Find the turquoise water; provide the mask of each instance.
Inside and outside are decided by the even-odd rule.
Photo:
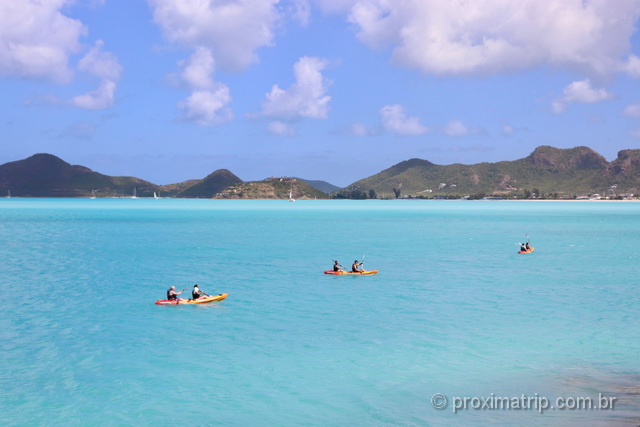
[[[3,298],[0,319],[0,407],[4,424],[71,425],[514,425],[635,425],[640,418],[640,203],[602,202],[401,201],[255,201],[87,199],[12,199],[0,199],[0,245]],[[617,398],[615,410],[466,410],[453,414],[452,403],[455,396],[491,396],[596,396],[600,393]],[[229,292],[226,301],[198,306],[155,306],[170,285],[190,289],[196,282],[207,293]],[[337,257],[345,267],[365,255],[365,268],[381,270],[377,276],[337,277],[322,274]],[[518,256],[516,243],[529,235],[536,252]],[[449,396],[448,408],[436,410],[430,401],[435,392]]]

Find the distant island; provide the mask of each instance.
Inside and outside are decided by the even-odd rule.
[[[252,198],[279,199],[291,197],[295,199],[330,199],[329,194],[320,189],[340,189],[323,181],[308,181],[297,178],[268,178],[262,181],[244,182],[229,170],[219,169],[201,179],[193,179],[169,185],[157,185],[137,177],[115,177],[102,174],[80,165],[71,165],[53,154],[39,153],[25,159],[0,165],[0,194],[13,197],[93,197],[98,198],[131,197],[209,198]]]
[[[530,155],[522,159],[492,163],[437,165],[422,159],[406,160],[370,177],[359,180],[342,189],[327,182],[290,177],[272,177],[259,181],[245,182],[227,169],[218,169],[202,179],[193,179],[169,185],[159,185],[134,177],[117,177],[101,174],[83,166],[72,165],[53,155],[40,153],[25,159],[0,165],[0,193],[13,197],[151,197],[238,199],[382,199],[405,198],[440,199],[564,199],[635,198],[640,192],[640,149],[621,150],[612,162],[588,147],[561,149],[541,145]]]

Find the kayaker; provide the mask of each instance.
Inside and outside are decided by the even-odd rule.
[[[345,268],[339,264],[340,263],[336,260],[334,260],[333,271],[338,272],[336,271],[345,270]]]
[[[355,260],[352,266],[352,272],[356,273],[361,272],[365,271],[364,270],[363,268],[358,268],[363,265],[363,262],[360,262],[359,264],[358,260]]]
[[[198,284],[195,284],[193,289],[192,292],[192,299],[198,299],[202,297],[208,297],[209,295],[200,290]]]
[[[179,292],[176,291],[176,287],[175,286],[171,286],[169,290],[167,290],[167,300],[177,300],[180,298],[176,297],[187,289],[184,289]]]
[[[529,243],[529,241],[527,241],[525,245],[526,251],[528,251],[532,248],[531,247]]]
[[[526,252],[527,250],[526,245],[523,243],[521,243],[521,250],[522,252]]]

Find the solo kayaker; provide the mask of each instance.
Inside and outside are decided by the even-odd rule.
[[[345,268],[339,264],[340,263],[336,260],[334,260],[333,271],[338,272],[336,271],[345,270]]]
[[[205,297],[210,296],[201,290],[199,289],[199,285],[197,284],[195,284],[193,289],[192,292],[192,299],[198,299],[202,297]]]
[[[352,272],[356,273],[361,272],[365,271],[364,270],[363,268],[358,268],[363,265],[363,262],[360,262],[359,264],[358,260],[355,260],[352,266]]]
[[[167,300],[178,300],[179,298],[177,296],[186,290],[184,289],[179,292],[176,291],[176,287],[175,286],[171,286],[169,290],[167,290]]]

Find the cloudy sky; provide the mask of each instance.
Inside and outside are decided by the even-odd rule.
[[[640,147],[640,40],[636,30],[640,16],[640,0],[96,0],[0,0],[0,163],[22,159],[43,151],[109,175],[134,175],[161,185],[202,177],[219,168],[228,168],[245,181],[283,175],[326,180],[342,187],[401,161],[417,157],[441,164],[510,160],[524,157],[540,144],[559,147],[590,146],[612,161],[620,149]]]

